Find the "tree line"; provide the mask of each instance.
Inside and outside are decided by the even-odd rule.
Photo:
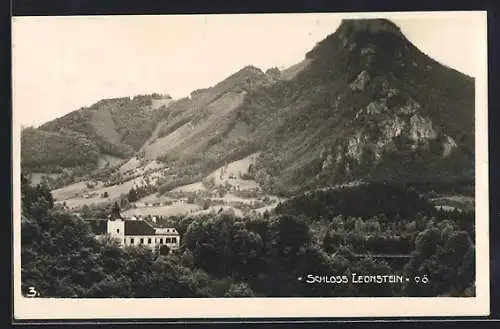
[[[225,212],[201,217],[180,216],[159,219],[163,225],[176,227],[182,236],[180,249],[174,253],[162,255],[141,247],[120,247],[111,239],[100,241],[94,238],[86,221],[53,207],[53,199],[47,187],[42,185],[33,186],[23,177],[22,182],[22,224],[21,235],[22,291],[27,293],[32,286],[44,297],[248,297],[393,296],[474,296],[475,252],[473,236],[473,214],[439,212],[432,216],[416,213],[402,217],[382,215],[355,217],[348,214],[332,214],[331,210],[320,217],[308,214],[299,206],[294,213],[290,204],[284,203],[275,212],[239,218]],[[399,274],[410,277],[426,275],[430,279],[428,284],[405,282],[401,284],[308,284],[297,278],[309,275],[345,275],[350,277],[354,273],[365,275],[376,274]],[[396,264],[390,259],[378,258],[370,255],[381,252],[390,253],[405,253],[409,256],[403,264]],[[324,202],[315,194],[310,194],[310,202],[318,204]]]

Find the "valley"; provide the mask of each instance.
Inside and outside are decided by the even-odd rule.
[[[96,208],[108,206],[115,202],[120,202],[124,216],[168,216],[214,214],[219,213],[221,209],[241,216],[256,213],[268,212],[285,199],[265,193],[256,181],[247,177],[250,168],[255,165],[258,152],[219,168],[206,176],[203,180],[193,183],[176,187],[162,194],[155,192],[141,197],[136,200],[130,200],[129,191],[145,186],[156,186],[157,181],[163,178],[162,174],[164,167],[156,161],[140,161],[136,158],[131,159],[118,168],[117,172],[123,175],[123,183],[108,186],[102,181],[84,181],[53,190],[55,204],[72,211],[81,212],[84,207]]]
[[[393,23],[372,22],[373,26],[383,26],[381,33],[373,33],[352,21],[344,21],[335,33],[317,44],[302,61],[281,71],[274,67],[264,71],[249,64],[213,86],[194,91],[184,99],[173,99],[167,95],[152,94],[104,100],[33,129],[24,130],[22,144],[24,169],[32,172],[34,181],[41,182],[43,170],[47,173],[45,181],[53,189],[57,203],[75,211],[85,207],[102,207],[117,201],[127,213],[163,215],[215,211],[224,207],[245,214],[273,209],[274,204],[299,193],[357,182],[459,186],[470,185],[474,178],[473,78],[443,66],[414,47]],[[444,196],[462,197],[460,192],[444,189],[434,199],[436,205],[450,207],[457,203]],[[383,47],[389,40],[396,46],[393,50]],[[137,190],[137,199],[128,195],[132,189]],[[186,207],[170,204],[175,202],[186,202]]]
[[[22,234],[23,290],[36,285],[45,296],[56,297],[355,297],[467,297],[476,296],[475,193],[475,78],[440,63],[412,44],[397,25],[388,19],[343,19],[337,29],[314,45],[296,64],[284,69],[243,66],[212,85],[193,91],[181,99],[158,93],[103,99],[36,127],[24,128],[21,133]],[[400,285],[304,285],[301,278],[307,273],[395,274],[410,277],[424,273],[432,279],[427,287],[408,281]],[[185,77],[164,75],[165,80]]]

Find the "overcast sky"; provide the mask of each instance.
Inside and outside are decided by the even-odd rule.
[[[336,14],[281,14],[277,15],[202,15],[180,16],[106,16],[84,17],[18,17],[13,19],[13,101],[16,123],[35,126],[104,98],[149,94],[154,92],[168,94],[175,98],[187,96],[192,90],[211,86],[247,65],[254,65],[264,70],[275,66],[284,68],[301,61],[306,53],[318,42],[336,30],[343,16]],[[485,39],[485,16],[474,14],[441,13],[431,15],[409,14],[402,16],[376,15],[392,19],[418,48],[437,60],[474,77],[483,63],[480,51]]]

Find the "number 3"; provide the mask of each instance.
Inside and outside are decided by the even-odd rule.
[[[30,287],[28,288],[28,292],[27,296],[30,297],[34,297],[38,295],[38,294],[34,287]]]

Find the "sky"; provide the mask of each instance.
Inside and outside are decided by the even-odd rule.
[[[271,67],[285,68],[301,61],[307,52],[317,43],[336,30],[342,18],[364,18],[363,14],[352,15],[324,13],[316,14],[214,15],[113,16],[46,17],[14,17],[12,26],[13,96],[14,121],[24,126],[36,126],[103,99],[154,93],[168,94],[175,98],[185,97],[193,90],[212,86],[247,65],[253,65],[265,70]],[[486,20],[484,14],[442,12],[432,14],[408,13],[397,16],[393,14],[366,14],[370,17],[383,17],[391,19],[420,50],[446,65],[475,77],[483,60],[481,52],[486,36]]]

